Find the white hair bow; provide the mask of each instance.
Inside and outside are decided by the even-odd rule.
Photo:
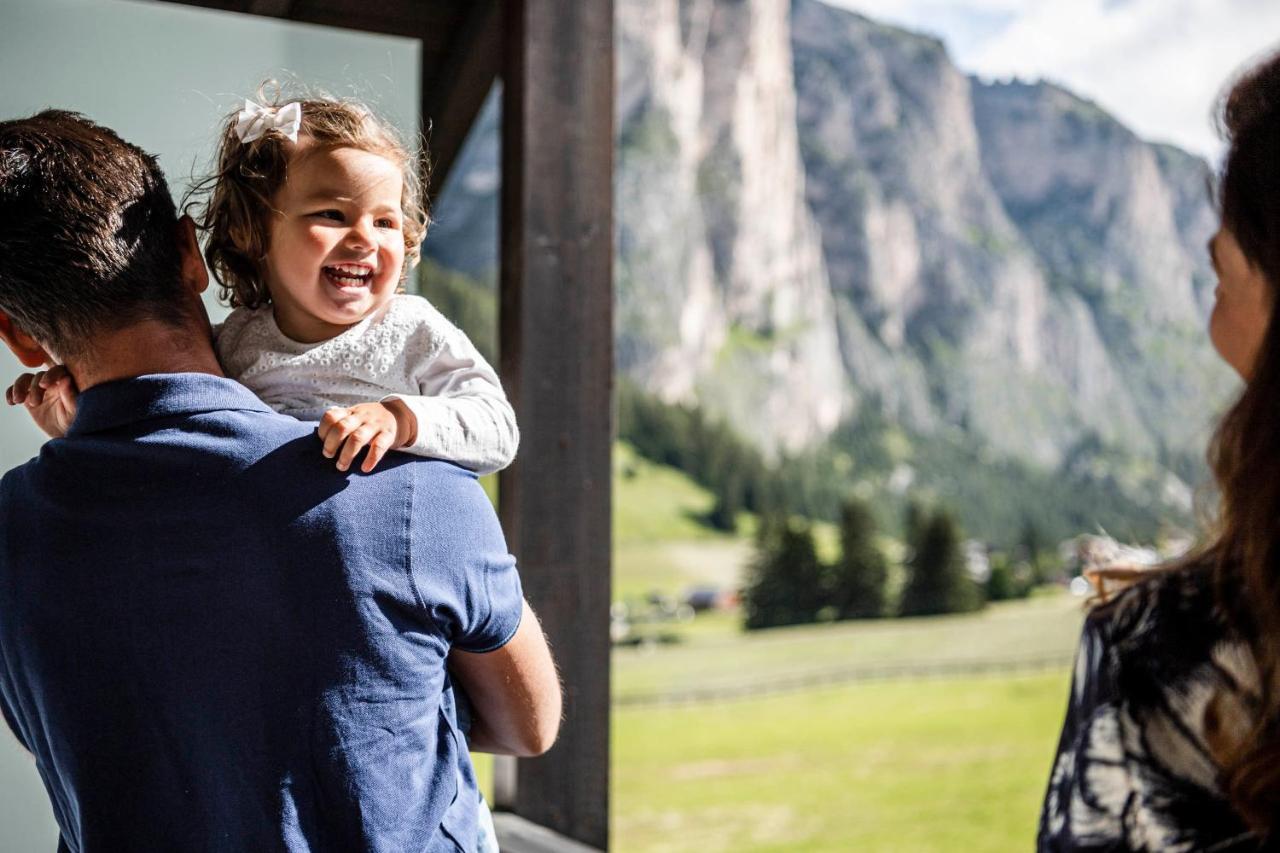
[[[246,99],[244,109],[239,113],[235,133],[243,143],[248,143],[266,135],[269,130],[277,130],[291,141],[296,142],[302,119],[300,102],[291,102],[279,108],[261,105]]]

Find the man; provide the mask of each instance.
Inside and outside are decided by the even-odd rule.
[[[61,849],[77,851],[470,850],[475,846],[476,788],[445,658],[474,703],[473,748],[519,755],[543,753],[555,738],[560,715],[560,688],[543,635],[524,598],[495,517],[473,475],[441,461],[389,460],[373,475],[339,473],[319,452],[314,427],[274,413],[241,386],[221,376],[200,294],[209,283],[189,217],[179,219],[155,159],[78,115],[52,111],[0,125],[0,337],[28,367],[61,364],[80,392],[69,432],[0,481],[0,710],[17,739],[34,755],[61,830]],[[58,407],[56,373],[25,393],[33,406]]]

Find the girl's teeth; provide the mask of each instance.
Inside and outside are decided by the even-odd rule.
[[[336,267],[325,268],[325,271],[330,277],[344,281],[363,282],[370,277],[371,272],[366,270],[355,271]]]

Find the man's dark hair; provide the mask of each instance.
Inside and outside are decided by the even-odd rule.
[[[157,159],[79,114],[49,109],[29,118],[0,122],[0,308],[26,332],[62,356],[84,353],[87,338],[149,318],[179,325],[184,318],[175,206]]]

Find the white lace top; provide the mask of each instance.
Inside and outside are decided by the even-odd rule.
[[[331,340],[302,344],[283,335],[269,306],[254,309],[236,308],[215,331],[216,352],[227,375],[245,385],[276,411],[304,420],[319,421],[326,409],[396,398],[403,400],[418,422],[415,444],[401,449],[419,455],[449,460],[485,475],[505,467],[513,460],[520,440],[514,414],[495,373],[466,336],[421,296],[397,295],[384,307]]]

